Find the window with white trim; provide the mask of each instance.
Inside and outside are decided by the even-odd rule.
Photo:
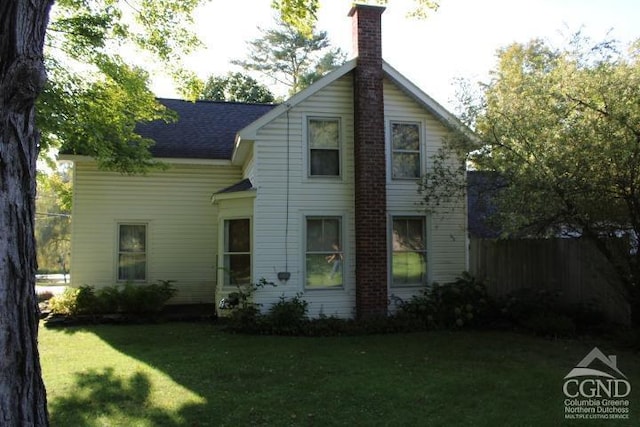
[[[223,284],[226,286],[237,286],[250,284],[251,280],[251,232],[250,219],[246,218],[224,220],[224,245],[223,260],[224,280]]]
[[[305,268],[306,278],[305,283],[307,288],[334,288],[343,286],[344,264],[344,253],[342,243],[342,218],[331,216],[323,217],[311,216],[306,218],[306,263]]]
[[[136,223],[130,224],[122,223],[118,225],[118,246],[117,277],[117,281],[140,282],[146,281],[147,275],[147,225],[142,223]]]
[[[421,175],[421,161],[420,124],[413,122],[390,122],[391,148],[391,167],[393,179],[418,179]]]
[[[391,266],[392,286],[405,286],[422,285],[426,284],[427,276],[426,239],[425,221],[424,217],[403,216],[401,217],[393,217],[392,222],[392,258]]]
[[[340,118],[310,117],[307,120],[308,160],[308,173],[310,177],[339,177],[341,174],[341,143]]]

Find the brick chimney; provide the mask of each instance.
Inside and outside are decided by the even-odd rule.
[[[352,20],[354,50],[357,57],[354,73],[354,129],[356,252],[356,310],[358,318],[367,318],[387,315],[388,248],[387,243],[385,136],[381,34],[381,15],[385,8],[376,6],[357,4],[348,12]]]

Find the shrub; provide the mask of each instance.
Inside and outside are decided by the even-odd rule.
[[[299,293],[287,300],[284,296],[280,297],[279,301],[270,307],[264,320],[267,327],[271,329],[272,333],[285,335],[301,333],[307,320],[308,302],[301,298],[303,296]]]
[[[233,310],[230,314],[227,320],[227,325],[228,329],[234,332],[249,333],[260,333],[261,331],[262,316],[258,307],[253,305],[242,307]]]
[[[121,312],[127,314],[146,315],[158,313],[169,299],[178,291],[171,286],[172,281],[159,281],[159,283],[148,285],[138,285],[127,283],[121,287],[115,286],[103,288],[96,292],[92,286],[85,285],[78,288],[67,288],[64,293],[51,299],[48,305],[53,313],[68,315],[89,315],[113,313]]]
[[[478,281],[467,272],[453,282],[442,285],[435,283],[429,288],[424,290],[421,295],[412,297],[409,301],[400,303],[399,318],[408,317],[419,321],[416,325],[421,325],[430,328],[459,328],[482,324],[492,315],[493,310],[486,288],[482,282]]]
[[[65,289],[63,293],[55,296],[49,300],[49,306],[50,310],[54,313],[66,315],[73,315],[77,314],[77,295],[81,289],[77,288],[69,288],[71,287]]]
[[[117,313],[119,309],[120,301],[120,289],[116,286],[111,286],[109,287],[101,288],[96,292],[98,303],[96,306],[96,314],[108,314]]]
[[[120,291],[119,300],[119,310],[128,314],[154,314],[160,312],[167,301],[174,296],[177,290],[171,286],[172,281],[161,281],[157,284],[145,285],[138,285],[126,282]]]

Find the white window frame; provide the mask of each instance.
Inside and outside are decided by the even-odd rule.
[[[118,221],[116,224],[116,239],[115,274],[116,283],[125,283],[129,282],[134,283],[144,283],[148,282],[149,274],[149,233],[150,231],[149,222],[143,221]],[[129,252],[121,250],[120,244],[121,238],[121,226],[144,226],[145,233],[144,252]],[[135,280],[120,277],[120,256],[124,254],[144,254],[144,261],[145,265],[144,272],[144,278]]]
[[[304,116],[304,138],[305,142],[304,159],[304,163],[306,170],[306,178],[309,180],[342,180],[344,171],[344,137],[343,120],[341,116],[337,115],[330,115],[314,114]],[[310,127],[309,123],[313,120],[322,121],[337,121],[338,125],[338,159],[339,163],[338,168],[338,175],[315,175],[311,173],[311,154]],[[313,150],[324,150],[321,148],[317,148]],[[325,149],[329,151],[334,149]]]
[[[388,162],[389,178],[394,181],[415,181],[420,179],[425,173],[425,162],[424,133],[425,125],[422,120],[401,119],[391,118],[388,122],[388,137],[389,157]],[[398,150],[394,149],[393,138],[393,124],[404,125],[418,125],[418,135],[419,139],[418,144],[418,150]],[[394,176],[394,156],[396,153],[417,154],[419,158],[418,161],[419,168],[417,177],[410,177]]]
[[[347,255],[345,245],[345,240],[346,232],[345,228],[346,220],[345,215],[341,213],[332,213],[324,212],[314,213],[309,212],[303,213],[301,222],[302,226],[302,240],[301,244],[302,252],[302,275],[303,289],[306,291],[318,291],[343,290],[346,288],[345,284],[347,277],[346,265]],[[307,223],[309,219],[337,219],[339,222],[340,252],[342,256],[340,269],[340,273],[342,277],[342,284],[338,286],[307,286],[307,254],[310,253],[307,249],[307,237],[308,227]],[[315,251],[314,253],[329,254],[329,251]]]
[[[429,223],[428,218],[423,215],[398,213],[390,214],[388,239],[389,249],[389,288],[410,288],[426,286],[428,283],[431,272],[429,256],[430,251],[429,230],[428,232]],[[426,264],[426,270],[424,275],[422,281],[414,283],[404,283],[398,284],[394,283],[393,259],[395,253],[401,251],[395,251],[393,247],[393,239],[394,221],[398,220],[422,220],[424,249],[421,251],[402,251],[405,252],[409,252],[422,253]]]
[[[229,255],[249,255],[250,262],[249,263],[250,274],[249,279],[249,285],[252,281],[253,275],[253,227],[253,222],[251,216],[239,216],[237,217],[226,217],[221,219],[220,248],[220,265],[222,266],[221,273],[221,280],[223,288],[236,288],[236,285],[230,283],[230,279],[229,272],[224,268],[226,264],[226,257]],[[249,252],[233,252],[229,251],[227,246],[228,240],[228,232],[227,223],[230,221],[236,221],[238,220],[247,220],[249,224]],[[247,284],[240,284],[241,287]]]

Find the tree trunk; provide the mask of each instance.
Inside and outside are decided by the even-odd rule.
[[[43,46],[51,0],[1,0],[0,5],[0,426],[48,426],[45,389],[42,379],[37,345],[38,311],[35,290],[35,274],[36,270],[34,228],[35,196],[35,178],[39,136],[35,128],[34,103],[46,80],[43,59]]]

